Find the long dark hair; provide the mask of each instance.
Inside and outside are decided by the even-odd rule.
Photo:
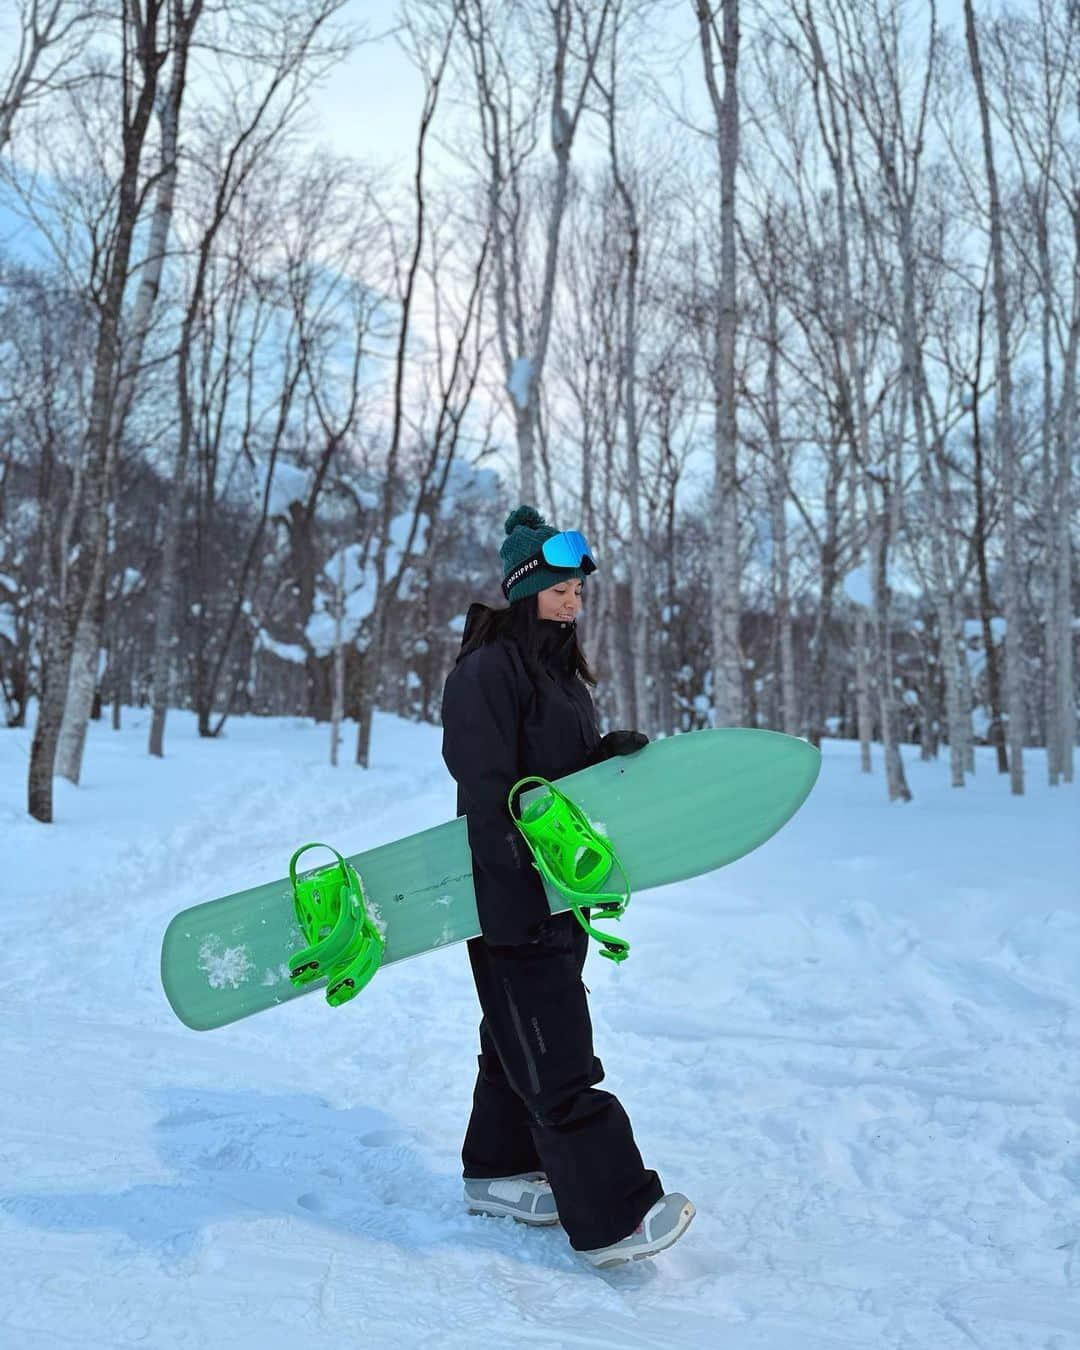
[[[547,667],[562,668],[569,676],[577,675],[588,685],[595,686],[597,681],[579,644],[576,625],[570,625],[563,643],[554,647],[538,616],[536,596],[530,595],[511,602],[508,606],[496,609],[478,602],[471,605],[467,615],[462,643],[456,663],[481,646],[497,640],[511,640],[517,645],[527,672],[535,685]]]

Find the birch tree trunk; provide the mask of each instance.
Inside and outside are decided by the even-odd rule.
[[[794,643],[790,586],[790,567],[787,523],[788,467],[782,437],[779,391],[779,356],[780,352],[779,303],[776,286],[769,284],[769,278],[760,278],[765,282],[766,314],[766,366],[765,413],[766,433],[770,449],[769,484],[769,504],[773,554],[772,561],[773,592],[780,657],[782,730],[789,735],[798,735],[798,708],[794,664]],[[769,248],[766,254],[766,264],[771,271],[780,267],[775,248]],[[771,235],[771,223],[767,218],[765,229]]]
[[[855,668],[856,722],[860,751],[860,769],[865,775],[872,772],[872,755],[873,723],[869,653],[868,615],[866,606],[857,602],[855,609]],[[852,458],[852,482],[850,496],[852,520],[851,530],[853,539],[857,538],[855,517],[858,492],[859,460]],[[872,576],[872,560],[867,556],[867,574]]]
[[[627,265],[623,289],[622,340],[620,347],[619,380],[624,421],[628,503],[630,523],[630,564],[627,575],[626,622],[632,672],[631,700],[626,710],[627,726],[653,733],[648,694],[650,685],[648,663],[648,599],[653,593],[647,545],[642,523],[641,500],[640,439],[637,405],[638,305],[641,265],[640,228],[636,198],[620,161],[616,130],[616,87],[617,35],[611,42],[608,86],[604,90],[610,167],[616,191],[623,208]]]
[[[794,639],[790,585],[790,568],[786,513],[786,474],[773,479],[770,496],[771,524],[774,556],[773,563],[774,593],[780,656],[781,692],[781,729],[788,735],[798,735],[800,730],[795,672]]]
[[[1073,458],[1078,434],[1077,403],[1077,374],[1080,351],[1080,185],[1076,185],[1069,207],[1073,238],[1071,303],[1062,355],[1061,391],[1053,423],[1053,463],[1048,472],[1053,482],[1052,534],[1047,557],[1052,603],[1046,630],[1048,662],[1054,677],[1048,682],[1047,699],[1053,710],[1048,731],[1057,740],[1054,754],[1047,753],[1050,786],[1073,782],[1076,733],[1072,583]]]
[[[737,421],[735,403],[736,261],[735,193],[739,140],[738,65],[740,34],[738,0],[720,0],[721,32],[717,30],[716,15],[707,0],[694,0],[706,86],[714,116],[720,187],[720,263],[712,374],[715,413],[713,494],[711,520],[711,605],[713,726],[738,725],[742,718],[742,664],[739,640],[740,601],[740,573],[738,547]],[[723,87],[717,82],[716,56],[723,66]]]
[[[658,727],[666,735],[673,735],[678,728],[675,711],[672,629],[672,621],[675,616],[675,597],[677,593],[675,542],[675,508],[678,474],[676,470],[669,483],[664,515],[664,545],[662,559],[664,607],[659,648],[659,680]],[[666,458],[670,459],[670,432],[666,429],[662,434]]]
[[[895,482],[890,483],[888,468],[879,479],[884,499],[880,510],[875,509],[871,475],[866,476],[867,508],[872,520],[870,549],[872,560],[875,635],[877,666],[877,687],[881,735],[889,801],[910,801],[911,796],[897,740],[895,679],[891,624],[891,608],[888,581],[888,560],[890,543],[895,531],[895,514],[899,495]],[[896,459],[900,458],[900,437],[897,433]]]
[[[812,744],[820,748],[826,717],[825,686],[837,585],[839,579],[840,527],[838,496],[841,475],[837,462],[837,447],[833,444],[829,449],[829,459],[826,471],[823,508],[824,524],[818,553],[820,573],[818,599],[810,645],[810,674],[807,696],[808,736]]]
[[[345,560],[346,550],[344,542],[339,549],[335,585],[335,620],[331,717],[330,761],[332,766],[337,767],[344,705],[344,656],[343,625],[345,605]]]
[[[160,759],[164,754],[163,746],[172,662],[172,625],[175,597],[179,582],[178,572],[179,544],[182,524],[188,459],[192,437],[192,421],[189,376],[192,336],[197,310],[201,303],[201,290],[209,250],[207,245],[201,255],[194,292],[183,324],[177,361],[177,389],[178,441],[166,506],[158,602],[155,609],[152,710],[147,753]]]
[[[630,602],[629,595],[629,583],[625,569],[620,566],[612,585],[613,599],[612,626],[610,630],[611,651],[615,678],[615,721],[618,726],[630,726],[634,718],[637,704],[637,693],[634,682],[635,671],[629,629]]]
[[[993,612],[987,553],[988,532],[984,457],[980,411],[982,354],[985,325],[985,284],[980,290],[977,317],[974,368],[970,383],[975,517],[973,524],[973,543],[978,581],[979,613],[985,662],[988,701],[990,718],[988,734],[995,748],[998,774],[1008,774],[1008,757],[1001,705],[999,664],[992,623]]]
[[[1077,414],[1077,375],[1080,350],[1080,199],[1073,207],[1074,264],[1071,324],[1065,354],[1056,443],[1057,457],[1057,523],[1056,558],[1057,576],[1056,593],[1058,613],[1054,640],[1057,645],[1056,673],[1057,677],[1058,732],[1060,737],[1059,771],[1064,783],[1073,783],[1076,734],[1076,715],[1074,685],[1074,635],[1072,601],[1072,506],[1075,490],[1072,474],[1072,458],[1080,431]]]
[[[1057,461],[1054,430],[1052,337],[1052,276],[1049,252],[1045,194],[1039,194],[1043,199],[1037,206],[1032,202],[1032,216],[1039,267],[1040,337],[1042,384],[1040,430],[1043,488],[1044,572],[1046,588],[1042,618],[1044,658],[1042,675],[1048,781],[1052,786],[1058,782],[1061,774],[1061,710],[1058,699],[1060,646],[1058,640],[1058,625],[1060,610],[1058,590],[1059,574],[1055,556],[1058,540],[1058,504]]]
[[[855,615],[855,667],[856,727],[859,744],[860,772],[870,774],[873,768],[872,754],[873,724],[868,646],[869,636],[867,611],[863,605],[857,605]]]
[[[978,105],[989,199],[990,239],[996,331],[996,363],[997,409],[994,432],[999,454],[1004,533],[1002,561],[1005,621],[1005,700],[1012,794],[1021,795],[1024,790],[1023,752],[1025,728],[1021,622],[1016,519],[1016,458],[1013,417],[1008,308],[1001,201],[996,172],[988,101],[972,0],[964,0],[966,41]]]
[[[625,665],[622,659],[618,641],[619,622],[618,595],[620,570],[623,565],[623,558],[616,553],[613,566],[604,569],[602,579],[595,584],[600,593],[599,613],[597,627],[601,667],[613,675],[605,692],[614,705],[613,719],[616,726],[627,726],[623,713],[626,700]],[[600,440],[603,447],[602,499],[599,505],[599,517],[608,523],[609,543],[613,543],[613,525],[616,518],[613,496],[615,449],[614,429],[604,419],[600,432]]]

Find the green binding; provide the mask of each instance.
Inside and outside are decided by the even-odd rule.
[[[530,848],[537,868],[554,889],[568,901],[579,922],[589,935],[601,944],[601,955],[618,963],[628,958],[629,941],[594,929],[582,913],[584,907],[599,909],[605,918],[621,919],[630,901],[630,890],[628,878],[610,843],[596,832],[579,807],[548,780],[538,776],[529,776],[518,781],[509,791],[508,800],[511,816]],[[514,802],[518,792],[530,784],[542,784],[547,790],[547,794],[530,803],[519,818],[515,813]],[[616,866],[624,878],[621,892],[600,892]]]
[[[367,913],[360,880],[354,868],[330,845],[309,842],[297,849],[290,859],[289,872],[297,921],[309,945],[291,957],[289,963],[289,979],[295,986],[302,987],[323,977],[327,977],[326,1001],[335,1007],[350,1000],[364,988],[379,968],[385,949],[385,941]],[[302,854],[315,847],[328,848],[338,861],[304,877],[297,877],[296,864]]]

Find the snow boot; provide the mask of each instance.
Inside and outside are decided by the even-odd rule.
[[[597,1269],[607,1269],[625,1263],[650,1257],[670,1246],[685,1232],[696,1212],[695,1206],[685,1195],[676,1192],[666,1194],[647,1212],[641,1222],[630,1235],[613,1244],[599,1249],[583,1251],[579,1254]]]
[[[555,1225],[559,1219],[552,1190],[543,1172],[530,1172],[503,1178],[466,1178],[464,1182],[465,1200],[469,1213],[503,1217],[508,1216],[520,1222],[535,1226]]]

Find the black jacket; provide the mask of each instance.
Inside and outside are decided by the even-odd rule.
[[[533,773],[552,780],[593,763],[600,737],[590,690],[579,677],[566,674],[552,659],[568,637],[564,624],[544,624],[541,675],[534,686],[514,640],[500,639],[475,649],[451,671],[445,683],[442,706],[443,757],[458,786],[457,812],[466,816],[479,920],[485,941],[499,945],[528,943],[551,912],[530,852],[510,816],[506,796],[516,780]]]

